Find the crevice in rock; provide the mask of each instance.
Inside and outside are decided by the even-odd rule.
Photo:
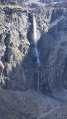
[[[3,58],[4,62],[8,63],[9,62],[8,55],[9,50],[8,52],[9,48],[9,44],[10,40],[9,42],[10,36],[11,35],[7,33],[5,38],[4,41],[6,48],[5,53],[3,57],[4,59]]]

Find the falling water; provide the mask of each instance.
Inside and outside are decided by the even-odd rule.
[[[38,67],[40,67],[40,63],[39,54],[37,47],[38,38],[37,37],[37,26],[35,17],[33,15],[33,30],[34,36],[33,34],[34,39],[35,49],[35,54],[37,58],[37,63]]]
[[[37,35],[37,29],[36,20],[34,16],[33,17],[33,28],[34,38],[34,42],[36,46],[37,44],[37,40],[38,42]]]
[[[34,51],[35,49],[35,53],[37,60],[38,72],[37,73],[38,77],[37,82],[37,89],[39,93],[40,80],[39,82],[39,68],[41,64],[40,65],[39,53],[37,47],[38,38],[37,35],[37,26],[35,17],[33,15],[33,35],[35,47]]]

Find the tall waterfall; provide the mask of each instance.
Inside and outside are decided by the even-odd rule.
[[[37,89],[39,93],[40,82],[39,79],[39,68],[41,65],[39,57],[39,53],[37,47],[38,38],[37,35],[37,28],[36,19],[33,15],[33,38],[35,46],[34,51],[35,49],[35,53],[37,60],[37,64],[38,68],[37,77]]]
[[[33,34],[34,39],[35,49],[35,54],[37,58],[37,64],[39,68],[41,64],[40,65],[39,53],[37,47],[38,38],[37,35],[37,26],[35,17],[33,15],[33,32],[34,36]]]

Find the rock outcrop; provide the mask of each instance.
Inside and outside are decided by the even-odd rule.
[[[33,88],[37,89],[37,85],[38,71],[39,70],[40,91],[44,92],[43,93],[47,92],[51,92],[59,90],[61,90],[61,88],[67,88],[67,49],[66,51],[67,45],[67,10],[66,5],[67,7],[67,2],[52,4],[45,5],[43,4],[28,4],[24,5],[24,8],[20,6],[11,6],[7,5],[7,7],[2,5],[0,7],[0,61],[1,59],[0,66],[0,84],[3,88],[7,89],[18,90],[24,90],[28,89]],[[36,17],[38,37],[38,46],[39,56],[41,64],[40,68],[38,70],[36,59],[34,52],[33,30],[33,13],[35,17]]]

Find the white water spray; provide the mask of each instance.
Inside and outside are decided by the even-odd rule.
[[[37,26],[35,17],[33,15],[33,28],[34,38],[34,42],[36,46],[37,44],[37,40],[38,42],[37,35]]]
[[[34,36],[33,34],[35,46],[35,52],[37,59],[37,63],[38,67],[40,67],[40,63],[39,54],[37,47],[38,38],[37,37],[37,26],[35,17],[33,15],[33,32]]]
[[[37,26],[35,17],[33,15],[33,35],[35,47],[35,53],[37,60],[37,64],[38,68],[41,66],[40,60],[39,57],[39,53],[37,47],[38,38],[37,35]],[[38,69],[37,75],[38,75],[37,82],[37,89],[39,93],[40,82],[39,79],[39,71]]]

